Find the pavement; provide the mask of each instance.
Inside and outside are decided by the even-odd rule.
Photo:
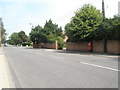
[[[101,57],[115,58],[118,58],[120,55],[111,54],[101,53],[91,53],[87,52],[73,51],[67,51],[66,48],[63,48],[63,50],[50,49],[40,48],[36,48],[39,50],[43,50],[48,51],[52,52],[50,51],[55,52],[66,53],[77,54],[90,55],[95,55]],[[35,49],[32,47],[24,47],[22,48]]]
[[[9,70],[8,65],[6,61],[6,58],[2,49],[2,47],[0,47],[0,89],[5,88],[9,88],[13,87],[11,84],[11,79]]]
[[[9,70],[11,74],[12,78],[13,83],[14,81],[14,86],[17,88],[118,88],[118,71],[119,73],[118,66],[118,58],[114,56],[108,57],[106,57],[110,55],[102,55],[104,56],[98,55],[96,53],[96,55],[88,53],[76,53],[70,52],[63,50],[40,49],[35,49],[22,47],[18,47],[8,46],[9,47],[4,47],[3,49],[5,53],[6,58],[6,62],[8,63]]]
[[[42,50],[55,52],[64,53],[74,54],[81,55],[92,55],[100,57],[104,57],[113,58],[118,58],[120,56],[112,54],[98,53],[91,53],[87,52],[73,51],[66,51],[66,49],[61,50],[51,49],[44,49]]]

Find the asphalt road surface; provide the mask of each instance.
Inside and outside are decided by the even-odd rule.
[[[66,51],[57,51],[49,49],[34,49],[18,47],[8,46],[9,47],[4,47],[3,49],[5,53],[10,70],[11,74],[12,80],[16,88],[118,88],[118,57],[115,56],[90,54],[84,53],[73,53]]]

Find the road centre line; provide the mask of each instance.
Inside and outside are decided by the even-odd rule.
[[[84,62],[80,62],[83,64],[84,64],[97,67],[106,69],[114,71],[118,71],[116,72],[120,71],[120,70],[119,70],[112,68],[103,66],[92,64]]]

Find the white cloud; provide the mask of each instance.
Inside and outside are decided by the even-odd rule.
[[[1,2],[37,2],[42,1],[44,0],[1,0]]]

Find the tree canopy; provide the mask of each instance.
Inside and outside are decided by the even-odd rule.
[[[19,39],[18,34],[19,33],[15,32],[14,33],[13,32],[9,38],[9,43],[13,45],[15,45],[19,44]]]
[[[26,42],[28,38],[28,37],[25,33],[24,31],[20,31],[19,33],[18,31],[18,35],[19,43],[22,44],[22,42]]]
[[[47,21],[46,22],[43,28],[40,26],[39,25],[34,28],[32,28],[32,29],[29,35],[30,35],[30,37],[33,43],[48,43],[55,42],[57,40],[61,45],[62,47],[63,43],[63,40],[64,36],[62,32],[63,31],[61,27],[58,27],[58,25],[53,23],[51,19]]]
[[[68,41],[74,42],[78,42],[82,40],[92,40],[93,38],[94,32],[101,23],[103,18],[102,16],[102,12],[101,14],[100,10],[96,9],[97,8],[89,4],[84,5],[81,9],[78,9],[75,13],[75,15],[76,16],[72,17],[71,21],[67,24],[66,23],[65,30],[66,34],[68,37],[69,38]]]
[[[109,40],[116,39],[120,39],[120,16],[116,16],[118,15],[114,16],[113,18],[105,18],[103,21],[95,31],[94,34],[95,32],[95,36],[94,40],[100,40],[105,39]]]
[[[17,44],[21,45],[23,45],[21,44],[28,41],[28,37],[25,33],[24,31],[19,31],[21,32],[16,32],[12,33],[10,37],[9,38],[9,43],[13,45],[19,45]]]
[[[8,35],[6,33],[6,29],[5,31],[4,25],[1,18],[0,19],[0,25],[1,37],[1,43],[5,43],[6,39],[6,35]]]
[[[39,25],[34,28],[32,28],[32,30],[29,35],[30,35],[31,41],[34,43],[42,43],[47,42],[47,35],[45,33],[44,29],[40,26]]]

